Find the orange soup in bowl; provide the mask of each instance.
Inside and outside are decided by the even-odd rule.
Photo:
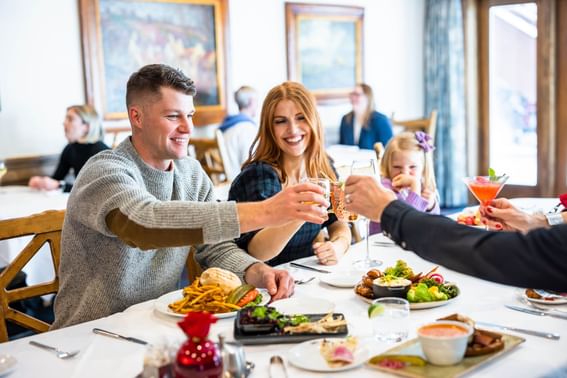
[[[418,332],[422,335],[432,337],[439,337],[446,338],[463,336],[468,334],[469,332],[468,330],[460,326],[451,324],[432,324],[421,327]]]

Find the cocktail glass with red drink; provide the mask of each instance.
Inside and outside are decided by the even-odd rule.
[[[492,200],[496,198],[509,178],[506,174],[501,176],[477,176],[467,177],[463,179],[468,188],[482,206],[488,206]]]

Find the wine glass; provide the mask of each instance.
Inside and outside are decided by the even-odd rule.
[[[370,229],[370,221],[369,219],[358,214],[353,214],[351,213],[348,219],[353,221],[357,220],[359,216],[364,223],[366,232],[366,257],[362,260],[355,261],[354,266],[359,269],[368,269],[382,265],[382,261],[373,259],[370,258],[370,247],[369,243]],[[354,160],[351,166],[351,175],[358,175],[376,177],[378,174],[375,162],[372,158],[367,160]],[[353,227],[357,226],[354,223]]]
[[[479,176],[465,177],[463,180],[470,191],[482,206],[488,206],[492,200],[494,200],[502,189],[509,178],[506,174],[501,176]],[[488,225],[484,227],[488,230]]]

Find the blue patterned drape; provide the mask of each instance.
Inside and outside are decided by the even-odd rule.
[[[425,73],[425,109],[428,113],[433,109],[437,109],[438,113],[434,160],[436,179],[443,207],[455,207],[467,205],[467,190],[462,180],[466,173],[466,137],[465,114],[464,69],[464,33],[461,0],[427,0],[426,4],[424,61]]]

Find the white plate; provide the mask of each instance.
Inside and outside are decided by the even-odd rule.
[[[531,302],[537,303],[540,304],[552,305],[567,304],[567,297],[563,298],[559,298],[550,300],[538,299],[528,297],[525,292],[525,289],[522,289],[520,293],[521,297]]]
[[[455,300],[460,296],[458,294],[456,297],[443,301],[424,302],[420,303],[410,303],[410,310],[417,310],[433,308],[443,306],[453,302]],[[373,299],[367,298],[355,293],[356,296],[362,300],[367,303],[371,303],[375,300]]]
[[[343,288],[351,288],[355,286],[361,279],[361,277],[365,275],[365,272],[359,271],[337,271],[330,274],[326,274],[319,277],[321,282],[325,283],[331,286]]]
[[[280,300],[271,303],[270,306],[276,308],[276,310],[287,315],[302,314],[326,314],[334,311],[335,304],[327,300],[309,297],[294,297]]]
[[[157,311],[164,314],[175,317],[182,318],[186,316],[186,314],[177,313],[171,310],[168,305],[183,298],[183,288],[163,295],[158,298],[154,303],[154,306]],[[264,305],[268,303],[271,298],[267,290],[263,289],[258,289],[262,295],[262,299],[259,305]],[[216,317],[220,319],[232,317],[236,315],[237,311],[233,311],[231,312],[215,314]]]
[[[368,358],[368,349],[365,347],[359,344],[354,353],[354,359],[353,363],[344,366],[333,368],[329,366],[321,354],[319,349],[320,343],[323,339],[317,339],[301,343],[290,349],[288,353],[288,361],[296,367],[307,370],[321,372],[332,372],[348,370],[356,368],[363,364]]]
[[[8,374],[14,371],[16,367],[17,362],[16,358],[8,354],[0,354],[0,376],[3,376]]]

